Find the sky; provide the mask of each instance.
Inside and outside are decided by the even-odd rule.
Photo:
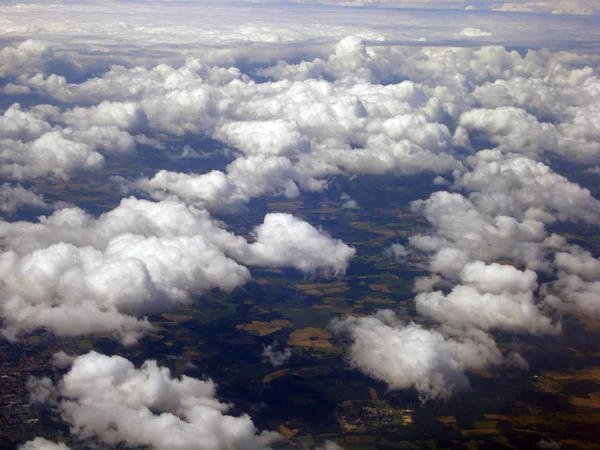
[[[396,389],[415,388],[423,400],[444,400],[469,386],[468,372],[505,365],[528,366],[521,354],[500,351],[490,333],[500,331],[520,335],[553,336],[563,333],[560,314],[573,313],[600,318],[600,259],[549,227],[561,223],[596,227],[600,221],[600,201],[586,188],[562,175],[564,165],[594,176],[600,175],[600,104],[598,3],[590,0],[538,1],[401,1],[206,2],[204,1],[0,2],[0,268],[2,337],[17,346],[23,335],[41,327],[60,337],[107,332],[120,344],[133,347],[152,328],[145,316],[186,304],[214,288],[230,291],[250,281],[252,268],[291,268],[302,276],[333,277],[346,273],[357,249],[299,217],[279,212],[267,213],[248,238],[232,233],[215,215],[243,216],[250,201],[270,195],[293,199],[305,193],[326,194],[332,177],[434,175],[435,193],[412,203],[411,210],[428,221],[428,231],[386,249],[386,255],[401,266],[412,253],[425,256],[427,274],[414,283],[416,311],[435,325],[425,326],[401,321],[391,309],[366,316],[332,320],[329,329],[348,342],[348,361],[353,368]],[[56,407],[74,435],[111,444],[118,442],[168,449],[264,449],[282,436],[255,428],[251,417],[230,415],[227,399],[217,399],[216,380],[178,379],[149,359],[140,368],[120,356],[91,353],[76,356],[56,354],[53,363],[65,373],[57,385],[47,377],[28,381],[32,400]],[[147,151],[172,152],[168,137],[209,139],[219,143],[224,163],[196,172],[156,166],[154,173],[137,173],[134,165]],[[134,169],[105,180],[123,199],[109,211],[97,211],[83,200],[56,200],[42,187],[98,174],[124,161]],[[206,158],[205,149],[187,145],[175,155],[183,161]],[[265,348],[265,354],[276,365],[286,364],[290,349]],[[67,446],[36,438],[20,448],[65,450]],[[361,207],[349,197],[344,207]]]

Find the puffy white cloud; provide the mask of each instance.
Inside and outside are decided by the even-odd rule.
[[[480,261],[475,261],[464,266],[460,274],[460,277],[462,281],[473,286],[479,291],[483,293],[488,292],[498,294],[504,292],[514,293],[532,291],[537,288],[537,274],[530,270],[521,271],[514,267],[509,265],[502,265],[497,263],[487,264]]]
[[[96,170],[102,167],[104,163],[104,157],[84,143],[72,141],[57,131],[51,131],[28,143],[0,138],[0,174],[19,180],[46,175],[50,175],[63,180],[67,179],[70,172],[77,170]]]
[[[454,286],[448,294],[438,291],[431,292],[431,286],[419,286],[421,292],[415,298],[417,310],[421,314],[432,318],[438,322],[456,327],[476,327],[484,330],[499,329],[512,332],[527,332],[533,334],[555,334],[560,332],[560,327],[552,323],[551,319],[545,316],[534,302],[534,293],[537,288],[537,274],[530,270],[521,271],[511,266],[494,263],[486,264],[480,261],[475,261],[464,265],[459,275],[462,284]],[[440,280],[430,280],[435,282]]]
[[[72,172],[80,170],[98,170],[104,166],[105,159],[103,153],[109,154],[131,152],[135,147],[135,138],[130,133],[140,127],[136,112],[135,106],[130,104],[114,104],[104,103],[96,107],[88,108],[75,108],[62,112],[56,107],[48,105],[38,105],[26,111],[18,104],[11,105],[0,118],[0,130],[2,134],[0,141],[0,173],[7,177],[18,179],[26,179],[49,175],[64,180],[68,179]]]
[[[0,186],[0,211],[11,214],[15,213],[20,206],[22,205],[45,209],[49,209],[52,207],[46,203],[41,195],[26,189],[21,185],[12,186],[8,183],[5,183]]]
[[[459,194],[440,191],[433,194],[426,201],[417,201],[413,203],[413,210],[422,213],[434,228],[435,232],[431,235],[418,235],[410,237],[410,244],[423,251],[433,254],[431,261],[432,269],[450,277],[456,277],[467,262],[476,260],[491,262],[506,258],[510,259],[517,263],[521,263],[534,270],[547,268],[548,264],[544,260],[547,252],[545,248],[547,235],[543,223],[536,220],[526,219],[521,222],[510,216],[489,216],[481,213],[472,202]]]
[[[343,447],[342,447],[334,442],[330,441],[325,441],[325,442],[322,447],[317,447],[316,450],[343,450]]]
[[[259,433],[248,415],[236,416],[227,415],[230,406],[219,401],[216,397],[216,385],[210,380],[200,380],[184,376],[173,379],[168,368],[160,367],[152,360],[147,361],[138,369],[130,361],[118,356],[106,356],[92,351],[75,359],[71,368],[62,378],[57,386],[60,396],[59,410],[63,419],[71,425],[71,433],[86,438],[96,438],[111,446],[123,441],[131,446],[147,446],[164,449],[190,449],[213,450],[239,448],[258,450],[268,448],[268,444],[281,437],[275,432]]]
[[[215,136],[218,137],[234,146],[243,152],[249,154],[264,153],[276,155],[289,156],[299,153],[309,151],[309,141],[300,131],[297,123],[283,120],[272,120],[270,121],[256,121],[234,122],[223,125],[217,132]]]
[[[265,346],[263,350],[262,357],[268,361],[273,367],[280,367],[288,362],[292,355],[291,348],[288,347],[281,350],[279,348],[279,344],[276,340],[273,344]]]
[[[27,379],[26,386],[30,402],[37,404],[49,404],[53,405],[57,403],[58,391],[52,381],[49,377],[37,378],[31,376]]]
[[[55,443],[47,440],[39,437],[25,443],[18,448],[21,450],[70,450],[70,447],[69,447],[63,443]]]
[[[533,301],[533,294],[529,292],[520,292],[516,293],[504,292],[497,294],[487,292],[482,293],[472,286],[460,285],[453,288],[451,292],[446,295],[441,291],[418,294],[416,298],[417,309],[419,313],[432,318],[438,322],[455,326],[475,326],[484,330],[499,329],[511,332],[527,332],[533,334],[557,334],[561,330],[553,325],[551,319],[543,315]]]
[[[253,233],[255,241],[239,253],[239,248],[229,250],[233,256],[247,264],[272,267],[294,267],[306,273],[317,272],[340,274],[346,270],[349,259],[353,257],[355,249],[346,245],[340,240],[336,240],[331,238],[307,223],[289,214],[279,213],[272,213],[265,216],[264,222],[255,229]]]
[[[136,181],[134,186],[146,192],[155,200],[177,199],[187,204],[212,210],[235,208],[237,203],[243,203],[247,202],[247,197],[236,192],[236,187],[225,173],[216,170],[200,175],[170,172],[162,169],[151,178],[143,178]]]
[[[488,31],[484,31],[478,28],[466,27],[460,31],[459,35],[462,36],[470,38],[480,37],[491,36],[494,34]]]
[[[547,295],[544,300],[548,304],[560,310],[574,310],[596,318],[600,316],[600,261],[588,252],[576,246],[564,250],[555,254],[555,264],[558,270],[558,275],[555,281],[545,286],[544,290]]]
[[[571,182],[566,178],[553,172],[547,165],[525,157],[514,157],[504,158],[499,151],[484,150],[469,158],[470,162],[474,167],[457,180],[454,185],[470,192],[469,197],[480,211],[486,214],[505,215],[514,217],[520,220],[531,219],[548,222],[558,219],[564,221],[583,221],[597,224],[600,220],[600,202],[592,196],[589,190]]]
[[[102,102],[96,106],[86,107],[76,107],[66,111],[60,116],[60,121],[69,126],[82,129],[89,129],[95,127],[113,127],[134,133],[142,131],[148,126],[148,120],[143,110],[138,104],[131,102]]]
[[[281,156],[269,156],[261,154],[238,158],[228,166],[228,177],[236,186],[241,195],[247,199],[264,195],[281,195],[291,198],[297,197],[300,193],[300,187],[310,191],[321,191],[326,184],[321,180],[317,180],[308,172],[301,169],[288,158]]]
[[[400,262],[410,254],[410,251],[403,245],[398,243],[394,243],[383,251],[384,256],[391,260],[396,262]]]
[[[115,332],[124,342],[130,343],[151,326],[138,316],[171,308],[175,305],[190,302],[194,296],[212,288],[231,290],[249,280],[250,274],[245,264],[267,267],[294,267],[305,272],[343,273],[355,251],[340,241],[329,238],[308,224],[288,214],[269,214],[255,232],[255,242],[250,244],[244,239],[228,232],[215,223],[207,212],[172,201],[156,203],[130,198],[122,201],[120,206],[96,219],[77,208],[66,208],[40,220],[37,224],[25,222],[0,223],[0,234],[5,250],[0,256],[0,277],[5,295],[0,306],[4,319],[4,335],[14,340],[21,331],[44,327],[60,335],[75,335],[105,331]]]
[[[587,280],[595,280],[600,279],[600,260],[594,257],[587,251],[574,247],[571,252],[559,252],[555,254],[555,264],[557,268],[566,272],[567,273],[577,275]]]
[[[497,146],[501,151],[530,154],[534,156],[547,150],[557,149],[559,136],[555,126],[551,123],[539,122],[536,117],[519,108],[509,106],[492,109],[474,109],[467,111],[461,115],[459,124],[472,133],[477,132]]]
[[[565,273],[560,273],[557,280],[551,284],[550,294],[544,300],[546,303],[559,310],[572,310],[582,312],[595,318],[600,317],[600,305],[598,301],[600,293],[600,280],[588,281],[577,275]]]
[[[438,331],[425,329],[414,323],[402,324],[391,310],[382,310],[373,315],[362,318],[349,317],[341,321],[334,320],[331,325],[334,332],[347,335],[350,342],[349,354],[350,364],[369,376],[387,383],[390,389],[405,389],[414,387],[424,399],[448,398],[453,392],[466,388],[469,384],[465,372],[472,370],[479,370],[490,365],[502,363],[502,355],[491,338],[481,331],[472,330],[456,336],[447,336]]]
[[[24,73],[35,74],[44,71],[44,64],[51,59],[53,53],[48,43],[31,39],[20,43],[17,47],[7,46],[0,50],[0,77],[6,78],[18,76]]]

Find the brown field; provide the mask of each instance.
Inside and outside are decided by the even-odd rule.
[[[290,321],[278,319],[270,322],[258,321],[254,321],[248,324],[241,324],[236,326],[237,329],[249,332],[250,331],[255,331],[261,336],[265,336],[281,330],[283,327],[292,325]]]
[[[96,333],[94,336],[97,338],[106,339],[110,339],[114,338],[114,337],[113,333],[109,332],[99,332],[101,333]],[[162,328],[163,330],[165,329],[163,328]],[[162,339],[162,336],[161,337]]]
[[[167,320],[178,323],[194,319],[192,315],[184,314],[176,314],[164,313],[160,316]]]
[[[317,339],[329,339],[333,336],[327,330],[319,328],[311,327],[295,330],[290,336],[290,340],[301,339],[308,339],[312,338]]]
[[[321,366],[315,366],[313,367],[305,367],[298,369],[292,371],[293,374],[302,378],[307,379],[312,379],[317,377],[326,375],[330,370],[329,368]]]
[[[300,346],[306,349],[312,348],[319,349],[327,349],[334,348],[330,341],[324,340],[318,340],[302,339],[300,340],[291,340],[287,343],[292,346]]]
[[[293,403],[300,405],[312,404],[316,403],[316,400],[309,396],[305,395],[297,394],[299,395],[291,395],[290,398],[291,399]]]
[[[288,438],[290,438],[294,436],[298,433],[299,429],[295,429],[287,428],[284,424],[280,424],[282,425],[279,425],[279,432],[283,435]]]
[[[365,303],[366,302],[370,302],[378,304],[395,304],[395,301],[385,298],[380,298],[367,296],[360,300],[354,303],[357,305],[361,305]]]
[[[593,319],[588,317],[578,317],[579,321],[583,324],[587,332],[588,331],[600,331],[600,320]]]
[[[309,295],[317,296],[321,296],[324,295],[324,292],[320,290],[316,289],[309,289],[304,291],[303,292]]]
[[[286,368],[287,369],[281,369],[273,372],[267,375],[263,378],[263,383],[267,384],[282,376],[286,375],[291,370]]]
[[[331,338],[331,334],[326,330],[317,328],[311,327],[297,330],[290,334],[288,342],[288,345],[295,346],[300,346],[305,348],[328,349],[333,348],[333,345],[327,340]]]
[[[493,435],[500,434],[500,431],[496,429],[492,428],[489,428],[485,429],[464,430],[460,430],[460,432],[463,437],[467,437],[475,435]]]
[[[457,421],[455,416],[438,416],[440,417],[436,417],[436,420],[445,424],[455,424]]]
[[[248,324],[237,325],[236,328],[240,330],[242,329],[248,331],[258,330],[267,328],[271,328],[273,325],[269,322],[255,321]]]
[[[343,314],[351,315],[353,312],[353,308],[348,306],[347,307],[343,307],[333,306],[331,309],[332,313]]]
[[[295,285],[296,289],[303,291],[319,289],[330,286],[331,285],[320,283],[314,283],[312,284],[301,284]]]
[[[368,285],[370,289],[377,292],[390,293],[390,291],[388,287],[384,284],[370,284]]]
[[[378,396],[376,391],[373,387],[369,387],[369,394],[372,400],[378,400]]]
[[[489,420],[502,420],[507,421],[508,419],[509,418],[505,415],[495,414],[484,414],[484,417]]]
[[[374,442],[377,440],[377,436],[362,435],[345,435],[344,438],[344,442],[350,444],[369,444]]]
[[[338,286],[332,287],[325,289],[322,291],[326,294],[333,294],[346,292],[350,290],[350,288],[344,285],[340,285]]]
[[[542,377],[548,378],[559,381],[570,381],[589,380],[594,381],[600,383],[600,367],[596,366],[588,369],[583,369],[576,372],[569,373],[565,372],[560,372],[550,371],[542,372]]]
[[[588,395],[588,398],[578,397],[570,397],[569,402],[573,405],[579,407],[589,408],[596,409],[600,409],[600,393],[593,393]]]

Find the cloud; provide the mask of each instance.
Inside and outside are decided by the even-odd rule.
[[[325,441],[324,445],[321,447],[317,447],[316,450],[343,450],[343,447],[342,447],[334,442],[332,441]]]
[[[139,117],[141,113],[131,104],[103,103],[97,106],[86,108],[77,107],[66,111],[61,111],[56,107],[48,105],[38,105],[28,110],[23,110],[19,104],[12,104],[0,118],[0,131],[2,132],[0,156],[0,175],[20,180],[46,176],[50,176],[66,181],[74,171],[95,171],[104,167],[105,160],[104,153],[108,154],[131,153],[136,146],[135,137],[129,134],[142,126],[138,123],[144,119]]]
[[[534,303],[534,293],[537,287],[537,274],[530,270],[521,271],[511,266],[494,263],[486,264],[480,261],[465,264],[459,275],[462,284],[457,285],[447,294],[441,291],[419,293],[415,299],[418,313],[430,317],[438,322],[456,327],[476,327],[483,330],[499,329],[510,332],[526,332],[532,334],[556,334],[560,332],[560,327],[553,324],[550,318],[546,317]]]
[[[25,442],[23,445],[19,446],[19,450],[70,450],[70,447],[69,447],[63,443],[55,443],[39,437],[32,440]]]
[[[335,240],[329,237],[307,223],[289,214],[277,213],[272,213],[265,216],[264,222],[255,229],[254,234],[255,240],[244,254],[235,253],[240,259],[250,265],[257,265],[273,267],[294,267],[306,273],[322,272],[340,274],[345,272],[349,261],[354,255],[355,249],[346,245],[340,240]]]
[[[595,2],[588,0],[564,0],[542,1],[520,0],[521,1],[507,2],[498,5],[494,5],[490,8],[495,11],[510,12],[527,12],[531,13],[538,12],[546,12],[555,14],[591,15],[600,13],[600,8]]]
[[[193,449],[212,450],[232,448],[266,449],[270,443],[281,438],[276,432],[259,433],[248,415],[232,416],[227,414],[230,406],[219,401],[216,397],[216,386],[212,380],[200,380],[184,376],[173,379],[168,368],[160,367],[152,360],[145,361],[138,369],[129,361],[119,356],[106,356],[92,351],[75,359],[71,368],[62,378],[57,386],[60,396],[59,410],[62,418],[71,425],[71,433],[80,437],[97,439],[111,446],[123,442],[131,446],[147,446],[164,449]],[[36,439],[31,445],[46,446],[53,448],[63,448]]]
[[[553,326],[551,320],[540,312],[533,302],[533,295],[529,292],[511,294],[506,292],[501,294],[481,293],[476,289],[470,286],[459,285],[453,288],[451,292],[446,295],[441,291],[418,294],[416,298],[417,310],[420,314],[430,317],[441,323],[457,326],[475,326],[484,330],[498,329],[509,332],[526,332],[532,334],[558,334],[561,330]]]
[[[273,344],[265,346],[262,355],[262,357],[268,361],[272,366],[276,368],[282,366],[288,362],[292,355],[291,349],[289,347],[279,351],[279,344],[276,340]]]
[[[412,206],[414,211],[422,213],[436,230],[432,235],[420,235],[412,236],[409,241],[413,247],[432,254],[431,265],[432,270],[443,274],[448,277],[456,277],[466,263],[476,260],[490,262],[506,258],[535,270],[545,268],[548,264],[544,261],[547,252],[545,248],[547,235],[543,223],[529,218],[521,222],[510,216],[488,216],[479,212],[475,204],[459,194],[440,191],[432,194],[427,200],[414,202]]]
[[[355,200],[351,199],[350,199],[346,201],[341,205],[342,210],[343,209],[358,209],[360,208],[358,204]]]
[[[572,246],[564,251],[558,252],[554,255],[556,268],[558,269],[557,279],[553,282],[544,286],[544,291],[547,295],[544,300],[547,304],[560,310],[574,310],[593,317],[600,317],[600,303],[598,295],[600,291],[600,261],[588,252],[577,246]]]
[[[559,332],[560,324],[551,320],[555,309],[597,315],[598,272],[596,258],[549,231],[570,222],[598,224],[599,202],[569,174],[600,161],[599,56],[575,46],[597,40],[599,33],[591,20],[538,14],[524,15],[468,11],[394,11],[376,6],[465,8],[468,2],[329,1],[337,6],[352,5],[369,8],[325,8],[315,22],[315,8],[192,2],[180,8],[178,2],[118,2],[3,5],[0,75],[7,106],[16,97],[23,103],[6,108],[0,120],[0,175],[4,177],[2,208],[10,212],[24,205],[43,207],[45,192],[24,189],[89,171],[102,178],[102,170],[121,171],[121,154],[138,162],[145,172],[118,172],[123,187],[154,200],[125,199],[111,211],[96,217],[69,206],[35,222],[0,222],[0,282],[5,295],[0,302],[5,336],[14,339],[41,326],[62,336],[108,331],[130,344],[151,326],[144,316],[193,301],[209,289],[232,290],[249,280],[251,267],[294,268],[307,274],[342,274],[356,250],[294,216],[272,212],[245,238],[229,231],[210,214],[227,212],[226,222],[254,207],[253,199],[269,196],[298,197],[304,192],[325,192],[336,177],[431,174],[436,192],[412,204],[412,211],[425,217],[430,229],[386,250],[386,256],[396,261],[421,252],[429,272],[415,281],[417,310],[435,322],[430,328],[400,323],[391,311],[335,322],[332,327],[350,339],[350,359],[357,368],[397,389],[415,387],[424,398],[445,398],[468,384],[466,373],[503,362],[488,330],[538,334]],[[526,9],[564,13],[598,10],[588,0],[565,2],[472,2],[474,8]],[[229,165],[208,170],[200,158],[158,168],[146,146],[184,156],[224,153]],[[148,416],[153,422],[188,420],[170,411],[155,417],[153,407],[139,403],[127,420]],[[195,140],[216,139],[223,144],[207,150],[195,148]],[[100,420],[93,424],[96,435],[117,432]],[[78,409],[78,420],[96,419],[96,410]],[[48,380],[38,384],[37,396],[49,394]],[[522,357],[507,355],[506,362],[524,366]],[[71,400],[81,406],[84,393],[74,393]],[[357,206],[353,199],[344,197],[344,208]],[[493,45],[469,46],[478,39]],[[63,366],[72,361],[62,354]]]
[[[291,156],[300,153],[310,151],[308,138],[300,132],[297,122],[281,120],[235,122],[223,125],[217,133],[216,136],[227,142],[243,152],[249,154],[260,153],[264,153],[283,156]]]
[[[170,172],[165,170],[160,170],[151,178],[142,178],[135,181],[135,186],[149,194],[155,200],[177,199],[187,204],[211,210],[219,210],[233,208],[238,208],[248,200],[247,196],[236,191],[236,187],[224,172],[214,170],[200,175]]]
[[[395,243],[383,251],[384,256],[389,259],[396,262],[401,262],[410,254],[410,250],[401,244]]]
[[[521,271],[510,265],[502,265],[497,263],[485,264],[479,260],[468,264],[464,266],[460,274],[460,280],[471,285],[481,292],[499,293],[506,292],[512,293],[532,291],[537,288],[537,274],[530,270]]]
[[[456,337],[445,335],[436,330],[426,329],[414,323],[402,324],[391,310],[381,310],[373,315],[362,318],[352,316],[342,320],[334,320],[330,325],[333,331],[339,334],[346,335],[350,343],[348,354],[351,365],[371,377],[386,382],[390,389],[402,389],[415,388],[423,399],[448,398],[454,392],[467,388],[469,384],[465,372],[472,370],[479,370],[502,362],[502,356],[494,341],[483,332],[472,330]]]
[[[490,32],[481,30],[480,28],[464,27],[459,34],[461,36],[467,37],[471,38],[478,37],[492,36],[493,34]]]
[[[600,219],[600,202],[592,196],[589,190],[581,187],[553,171],[546,165],[526,157],[503,157],[498,150],[484,150],[469,158],[469,162],[474,167],[456,181],[455,186],[470,191],[469,197],[479,210],[487,214],[501,214],[514,217],[520,220],[533,219],[548,223],[557,219],[563,221],[583,221],[589,223],[598,223]]]
[[[355,250],[338,240],[333,240],[310,225],[288,214],[268,214],[263,224],[256,228],[253,243],[226,231],[215,223],[207,212],[174,201],[152,202],[131,198],[123,200],[117,208],[96,218],[77,208],[67,208],[40,219],[39,223],[18,222],[0,224],[0,234],[5,250],[0,256],[0,276],[5,294],[0,305],[4,319],[3,335],[15,340],[21,332],[44,327],[59,335],[76,335],[109,331],[115,333],[123,342],[131,343],[151,325],[142,316],[192,302],[193,296],[214,288],[230,291],[250,280],[250,273],[245,264],[264,267],[294,267],[306,273],[343,273]]]
[[[0,187],[0,211],[10,214],[14,214],[21,205],[44,209],[51,209],[51,206],[44,201],[42,196],[26,189],[20,184],[12,186],[8,183],[3,183]]]

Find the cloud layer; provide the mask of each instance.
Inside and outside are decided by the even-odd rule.
[[[468,386],[468,372],[523,361],[519,354],[502,353],[491,333],[554,335],[561,332],[560,314],[568,311],[600,318],[600,264],[595,254],[554,231],[570,223],[596,227],[600,220],[600,204],[591,190],[576,183],[582,170],[600,165],[600,57],[593,51],[600,34],[594,19],[572,16],[599,12],[593,1],[434,2],[457,11],[396,11],[382,7],[434,6],[432,1],[329,1],[336,6],[368,6],[359,10],[352,8],[202,3],[115,2],[2,5],[0,62],[2,109],[0,120],[0,210],[9,221],[0,221],[0,307],[3,336],[13,341],[41,327],[63,337],[108,331],[129,345],[151,327],[145,316],[195,301],[211,288],[230,291],[249,281],[252,267],[291,268],[308,275],[344,275],[356,250],[317,227],[290,214],[271,212],[244,237],[228,231],[225,223],[246,212],[258,198],[327,193],[338,177],[419,175],[433,181],[431,189],[409,207],[429,224],[428,230],[387,247],[383,256],[399,265],[417,260],[428,273],[416,280],[414,304],[427,326],[399,320],[393,309],[331,322],[331,329],[347,341],[350,365],[394,389],[416,388],[422,399],[445,399]],[[30,384],[33,397],[56,405],[75,434],[113,444],[118,442],[162,448],[264,448],[272,436],[258,434],[250,418],[228,415],[228,407],[216,399],[214,382],[174,377],[151,360],[139,368],[123,358],[92,353],[74,359],[60,354],[55,362],[72,367],[56,386],[47,379]],[[142,167],[112,178],[116,186],[134,195],[98,217],[77,206],[49,202],[41,186],[88,176],[102,177],[126,160],[140,162]],[[286,362],[291,353],[268,345],[263,356],[276,366]],[[159,167],[148,162],[157,155],[177,154],[184,164]],[[37,439],[22,446],[26,449],[65,449],[64,445]],[[344,196],[342,208],[362,212],[370,203]],[[228,162],[216,168],[192,162],[220,156]],[[45,214],[36,221],[23,220],[26,209]],[[207,150],[197,143],[209,139],[221,143]],[[505,11],[554,13],[509,15]]]

